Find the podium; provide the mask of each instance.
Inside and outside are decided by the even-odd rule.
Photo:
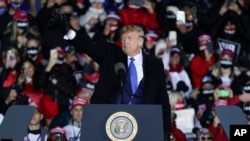
[[[34,113],[35,113],[35,107],[31,106],[18,105],[14,105],[10,107],[9,108],[0,126],[0,141],[19,141],[23,140],[25,132],[26,131]]]
[[[83,141],[143,141],[147,141],[145,140],[152,141],[164,141],[163,118],[162,113],[162,109],[161,105],[124,105],[102,104],[91,104],[85,106],[83,110],[83,116],[81,130],[81,135],[80,140]]]

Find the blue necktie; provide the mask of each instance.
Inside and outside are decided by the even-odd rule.
[[[131,86],[133,94],[135,94],[137,87],[137,73],[136,68],[134,62],[135,59],[134,58],[130,58],[131,62],[130,60],[129,70],[131,83]]]

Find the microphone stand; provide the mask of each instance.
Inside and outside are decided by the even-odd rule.
[[[121,100],[121,104],[124,104],[123,97],[123,78],[121,74],[120,76],[120,83],[121,89],[120,87]]]

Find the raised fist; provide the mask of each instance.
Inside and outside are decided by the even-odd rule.
[[[70,28],[70,26],[67,19],[65,15],[62,14],[58,8],[53,8],[51,13],[50,22],[54,24],[56,24],[60,26],[64,34],[67,34],[69,32]]]

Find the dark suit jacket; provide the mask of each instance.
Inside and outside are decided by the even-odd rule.
[[[114,104],[115,102],[116,95],[119,91],[121,89],[120,80],[119,76],[115,72],[114,66],[117,62],[121,62],[127,65],[127,55],[122,52],[121,48],[111,43],[103,44],[101,45],[97,43],[93,43],[87,36],[77,34],[75,38],[71,42],[76,48],[79,52],[83,52],[87,54],[100,65],[100,77],[98,82],[96,85],[95,90],[91,99],[91,103],[96,104],[94,103],[103,104]],[[170,132],[170,108],[169,99],[166,88],[165,74],[164,71],[162,61],[152,57],[145,55],[143,55],[144,84],[142,94],[143,94],[142,99],[142,104],[161,104],[163,109],[164,129],[166,132]],[[129,66],[125,65],[126,69]]]

